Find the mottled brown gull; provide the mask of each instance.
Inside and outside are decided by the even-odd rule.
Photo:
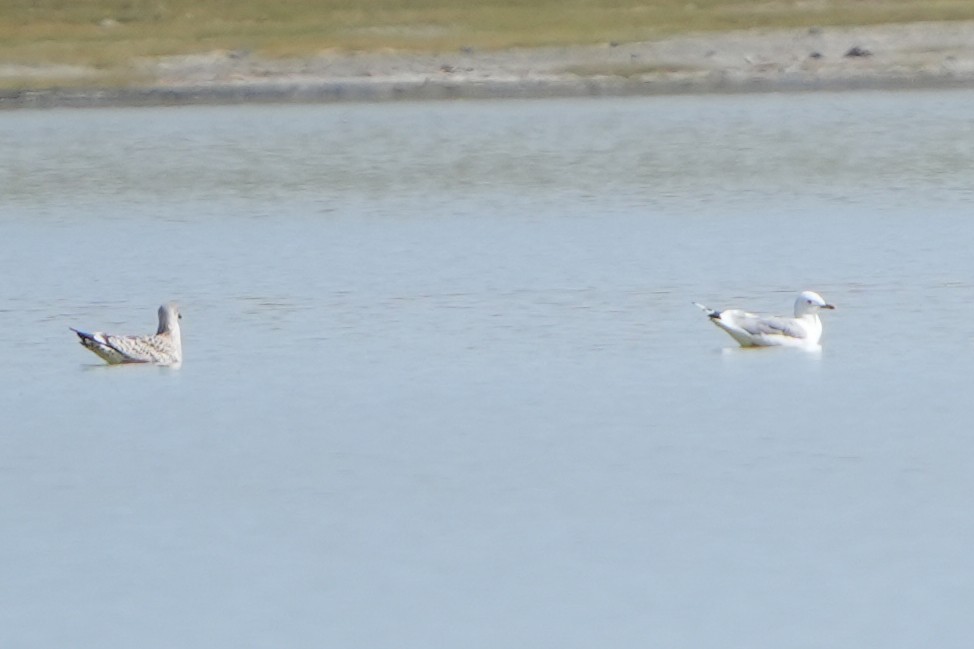
[[[818,347],[822,335],[823,327],[819,314],[820,309],[835,309],[833,305],[827,303],[819,294],[812,291],[804,291],[796,299],[794,309],[794,317],[760,315],[736,309],[731,309],[720,311],[710,309],[699,303],[693,303],[704,310],[713,323],[731,336],[743,347],[751,347],[782,346],[812,348]]]
[[[171,302],[159,307],[158,313],[159,323],[156,334],[143,336],[118,336],[99,332],[89,333],[71,328],[78,336],[82,345],[110,364],[135,363],[150,363],[162,365],[173,365],[180,364],[182,360],[181,340],[179,322],[182,317],[177,306]]]

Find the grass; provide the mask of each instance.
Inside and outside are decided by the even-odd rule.
[[[326,51],[352,51],[390,49],[417,51],[448,51],[466,47],[478,49],[645,40],[681,32],[805,26],[824,26],[941,20],[974,19],[973,0],[776,0],[764,1],[718,0],[341,0],[0,0],[0,63],[86,65],[119,79],[137,58],[223,50],[245,50],[272,57],[301,56]]]

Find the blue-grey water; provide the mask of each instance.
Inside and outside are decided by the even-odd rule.
[[[414,647],[967,648],[974,633],[974,472],[974,252],[974,92],[957,91],[412,104],[3,112],[0,122],[0,647],[196,648]],[[840,308],[826,314],[822,353],[738,350],[691,302],[786,312],[800,289],[815,289]],[[157,305],[172,298],[181,304],[185,360],[182,368],[109,367],[78,345],[68,326],[128,333],[153,332]]]

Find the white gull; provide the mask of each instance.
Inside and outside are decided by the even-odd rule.
[[[819,314],[820,309],[835,309],[833,305],[827,303],[818,293],[811,291],[804,291],[797,297],[794,307],[794,317],[760,315],[737,309],[730,309],[721,311],[713,310],[698,303],[693,303],[704,310],[714,324],[725,331],[743,347],[766,346],[783,346],[812,348],[817,347],[821,338],[823,327]]]
[[[110,364],[133,363],[152,363],[162,365],[173,365],[180,364],[182,359],[181,340],[179,321],[182,317],[177,306],[171,302],[159,307],[158,313],[159,323],[156,334],[141,336],[119,336],[99,332],[89,333],[71,328],[78,336],[82,345]]]

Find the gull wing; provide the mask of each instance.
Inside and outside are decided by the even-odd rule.
[[[808,338],[808,332],[802,323],[795,319],[781,316],[763,316],[739,310],[726,310],[711,316],[712,322],[730,335],[744,347],[759,346],[797,344],[804,344]]]
[[[179,362],[178,353],[169,334],[160,334],[148,336],[118,336],[96,332],[92,334],[72,329],[79,337],[81,344],[107,362],[111,364],[132,363],[151,363],[169,364]]]
[[[164,333],[148,336],[105,336],[107,344],[125,357],[128,362],[140,362],[169,363],[176,362],[174,346],[170,337]]]
[[[752,335],[781,335],[799,339],[807,338],[808,333],[803,325],[797,319],[779,316],[757,316],[753,314],[745,314],[750,317],[737,320],[736,324],[743,330]]]

